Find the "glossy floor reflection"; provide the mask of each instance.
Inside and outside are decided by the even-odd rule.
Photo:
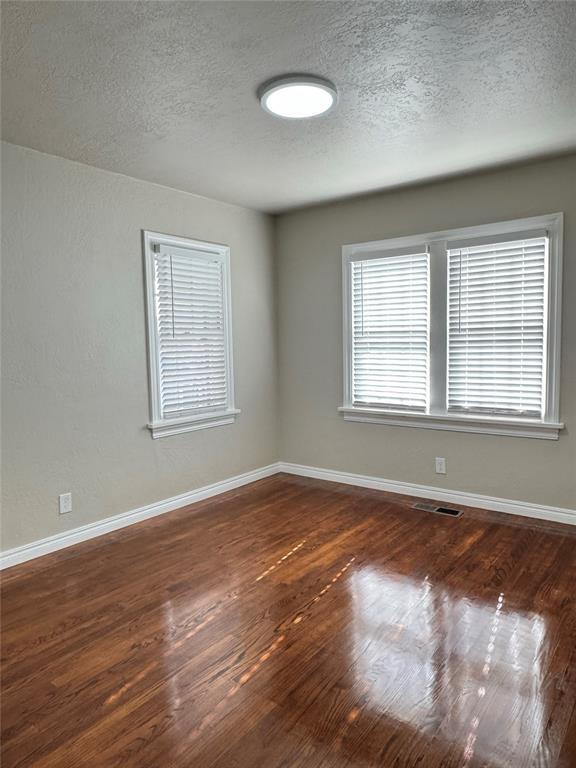
[[[518,766],[576,767],[576,605],[576,530],[471,510],[456,520],[413,510],[407,498],[279,475],[196,506],[122,531],[5,572],[3,591],[2,767],[29,766],[180,766],[238,768],[409,766],[514,768]]]
[[[474,755],[484,764],[507,767],[511,753],[521,765],[530,765],[545,734],[545,681],[541,661],[547,654],[545,621],[537,614],[523,614],[507,609],[504,591],[494,598],[491,605],[454,597],[441,586],[434,586],[427,575],[420,583],[369,566],[352,575],[350,587],[352,593],[355,616],[353,625],[357,687],[365,692],[365,707],[412,726],[415,730],[443,738],[449,742],[461,743],[463,734],[468,730],[462,764],[470,763]]]

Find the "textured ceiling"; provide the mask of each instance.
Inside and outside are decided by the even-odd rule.
[[[576,146],[576,2],[469,1],[447,2],[53,2],[3,2],[2,130],[5,140],[99,167],[227,201],[271,211],[570,149]],[[316,73],[334,80],[340,92],[340,103],[330,114],[308,121],[282,121],[262,111],[254,94],[259,83],[275,75],[293,71]]]

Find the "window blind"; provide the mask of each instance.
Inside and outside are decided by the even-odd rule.
[[[415,253],[389,256],[352,262],[351,271],[352,317],[352,399],[354,404],[361,405],[375,404],[401,410],[426,411],[428,391],[428,253]]]
[[[172,250],[162,247],[154,256],[155,296],[159,369],[159,389],[162,418],[174,418],[206,410],[225,409],[227,402],[227,373],[224,278],[222,261],[212,255],[178,248]]]
[[[492,243],[449,249],[448,407],[450,411],[490,412],[542,417],[543,412],[546,329],[546,287],[547,237],[535,237],[508,242]]]

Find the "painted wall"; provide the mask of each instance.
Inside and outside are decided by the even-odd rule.
[[[106,172],[8,144],[2,144],[3,246],[2,450],[3,470],[2,549],[7,549],[166,498],[267,464],[277,459],[276,357],[273,244],[274,223],[267,215]],[[141,229],[224,243],[231,246],[234,354],[236,405],[243,411],[235,424],[152,441],[146,426],[149,419]],[[58,515],[58,493],[73,491],[73,513]]]
[[[576,238],[576,155],[298,211],[273,218],[259,213],[103,171],[8,144],[2,144],[3,243],[2,286],[2,549],[8,549],[176,495],[282,459],[297,463],[568,508],[576,507]],[[561,418],[568,423],[558,442],[434,431],[344,422],[336,410],[342,399],[341,244],[554,212],[565,211],[564,290]],[[141,230],[146,229],[230,244],[232,253],[233,332],[236,399],[242,413],[236,424],[153,441],[145,425],[149,419]],[[73,491],[73,513],[58,516],[58,493]],[[434,474],[434,456],[447,457],[448,476]]]
[[[283,460],[320,467],[567,508],[576,508],[576,155],[405,189],[284,214],[277,221],[277,238],[279,317],[280,454]],[[336,409],[342,402],[342,338],[341,245],[536,215],[556,211],[565,211],[564,288],[561,394],[561,417],[567,425],[558,442],[344,422]],[[434,456],[447,457],[448,476],[437,476],[434,471]]]

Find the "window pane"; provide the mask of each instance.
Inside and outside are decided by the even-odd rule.
[[[452,411],[503,413],[541,417],[543,411],[544,383],[547,237],[529,239],[449,250],[448,409]]]
[[[426,411],[428,395],[428,254],[399,255],[369,260],[352,262],[352,403],[359,405],[374,404],[404,410]]]
[[[175,418],[186,414],[227,407],[227,381],[224,285],[223,264],[219,261],[191,251],[189,256],[164,252],[155,255],[155,289],[161,408],[163,418]]]

